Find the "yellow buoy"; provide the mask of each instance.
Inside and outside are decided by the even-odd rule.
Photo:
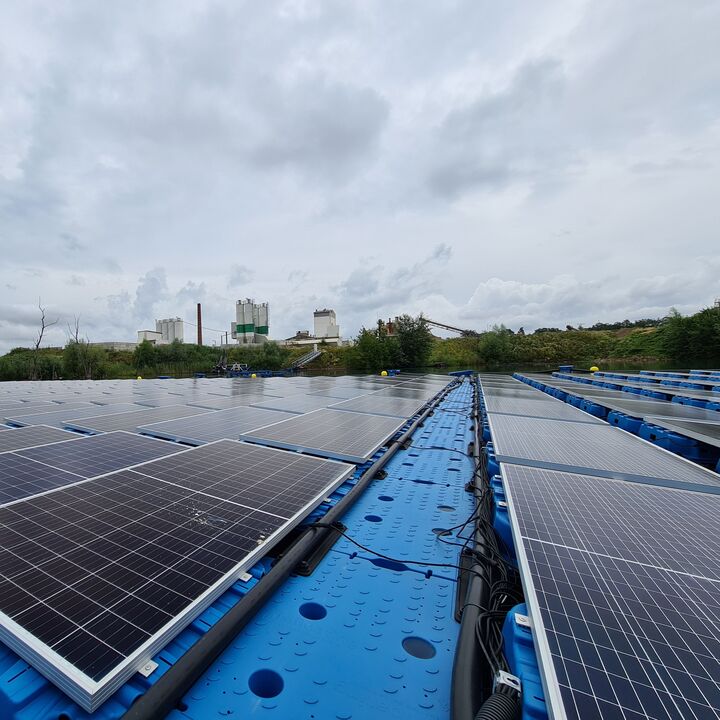
[[[590,369],[591,372],[595,372],[599,371],[599,368],[596,366],[592,366]]]
[[[142,376],[137,376],[137,380],[142,380]]]
[[[380,376],[386,377],[388,374],[386,370],[383,370],[380,374],[382,375]]]
[[[253,379],[257,378],[257,377],[256,373],[252,373],[251,375],[251,379],[252,377]]]

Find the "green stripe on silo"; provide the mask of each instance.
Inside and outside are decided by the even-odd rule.
[[[254,323],[247,324],[236,324],[236,332],[241,333],[250,333],[255,331]]]
[[[268,335],[269,333],[269,326],[265,325],[266,326],[257,326],[254,331],[258,334],[264,335]]]

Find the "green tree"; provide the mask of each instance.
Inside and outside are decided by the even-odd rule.
[[[276,342],[268,341],[262,345],[261,362],[264,369],[276,370],[282,368],[282,355],[280,347]]]
[[[133,362],[137,370],[154,367],[157,360],[156,346],[144,339],[136,348],[133,354]]]
[[[422,367],[427,365],[430,357],[433,345],[433,338],[426,321],[422,316],[414,318],[409,315],[405,314],[395,318],[395,333],[399,347],[401,364],[405,367]]]
[[[70,339],[65,347],[62,356],[63,377],[74,379],[98,379],[105,376],[105,353],[102,349],[93,347],[85,340]]]

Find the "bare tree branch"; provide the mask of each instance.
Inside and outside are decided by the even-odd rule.
[[[41,313],[40,326],[34,348],[33,354],[32,377],[33,380],[37,379],[38,373],[39,351],[46,329],[58,323],[58,318],[50,322],[47,321],[46,310],[42,305],[41,299],[39,298],[38,303],[38,307]]]

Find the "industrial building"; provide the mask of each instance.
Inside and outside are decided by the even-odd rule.
[[[340,329],[338,325],[335,310],[324,308],[314,312],[314,334],[316,338],[321,339],[331,339],[329,338],[339,339],[340,335]]]
[[[184,342],[184,337],[183,320],[179,317],[171,318],[156,320],[156,330],[139,330],[137,334],[137,342],[149,341],[151,344],[162,345],[169,344],[176,340],[180,342]]]
[[[231,336],[240,344],[261,344],[267,342],[269,333],[269,303],[256,303],[254,299],[247,298],[243,300],[238,300],[236,304],[236,317],[235,322],[231,323]]]
[[[324,308],[319,310],[314,310],[314,332],[312,335],[309,330],[298,330],[295,335],[282,341],[282,345],[295,347],[300,346],[316,346],[320,343],[324,343],[330,345],[340,346],[346,344],[340,336],[340,328],[337,322],[335,310]]]

